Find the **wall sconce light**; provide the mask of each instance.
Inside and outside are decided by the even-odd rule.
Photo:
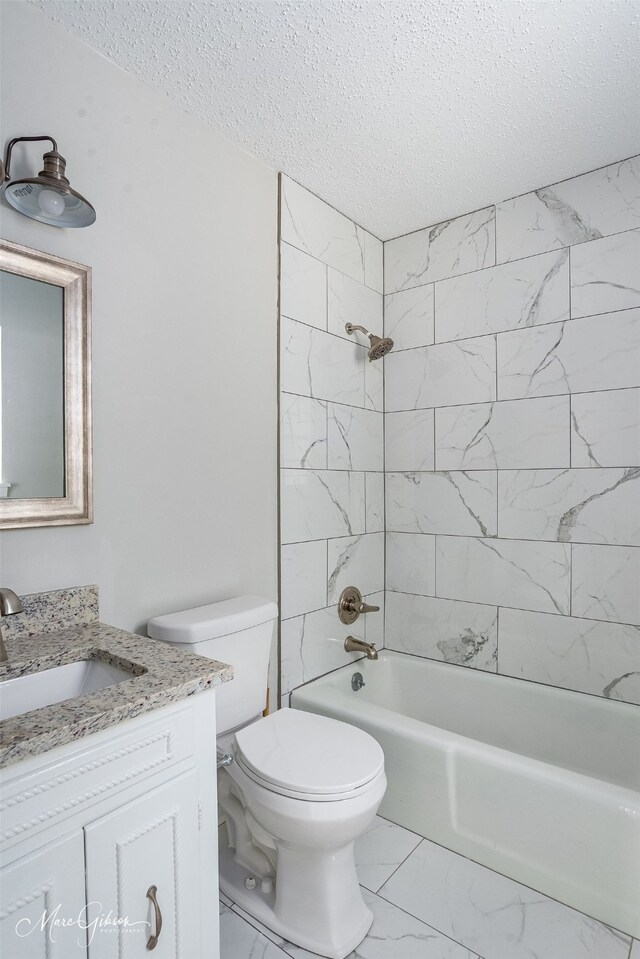
[[[75,190],[71,188],[69,181],[65,175],[66,161],[58,152],[56,142],[51,136],[38,136],[34,137],[19,137],[11,140],[8,145],[4,167],[0,164],[0,174],[5,185],[3,191],[6,201],[19,212],[38,221],[57,227],[83,227],[91,225],[96,220],[96,214],[93,206]],[[10,175],[11,154],[15,144],[27,141],[50,141],[54,148],[43,156],[43,170],[35,177],[11,180]]]

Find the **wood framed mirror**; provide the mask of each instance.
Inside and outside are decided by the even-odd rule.
[[[91,369],[90,346],[91,322],[91,269],[86,266],[0,239],[0,529],[92,523]]]

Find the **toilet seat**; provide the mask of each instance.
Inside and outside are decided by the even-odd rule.
[[[240,769],[254,782],[271,792],[299,800],[322,802],[344,800],[361,795],[384,772],[384,754],[379,744],[367,733],[353,726],[316,714],[284,708],[238,731],[234,738],[235,759]]]

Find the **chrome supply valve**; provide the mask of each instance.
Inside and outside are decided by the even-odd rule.
[[[357,619],[360,614],[364,614],[379,611],[380,606],[370,605],[364,602],[360,591],[355,586],[347,586],[340,595],[338,606],[338,614],[341,622],[347,625],[353,624]]]

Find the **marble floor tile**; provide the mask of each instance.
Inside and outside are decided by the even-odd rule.
[[[360,945],[346,959],[480,959],[477,955],[434,929],[364,888],[363,895],[365,901],[374,914],[374,922],[368,934]],[[291,944],[285,944],[284,948],[287,954],[295,959],[317,959],[316,955]],[[265,959],[273,959],[270,955]]]
[[[360,883],[372,892],[376,892],[420,842],[421,837],[377,815],[372,825],[355,843],[355,858]]]
[[[634,940],[633,943],[629,959],[640,959],[640,940]]]
[[[285,953],[263,933],[230,908],[223,906],[220,916],[220,959],[284,959]]]
[[[381,896],[487,959],[627,959],[630,946],[629,937],[509,879],[424,839],[380,891]]]

